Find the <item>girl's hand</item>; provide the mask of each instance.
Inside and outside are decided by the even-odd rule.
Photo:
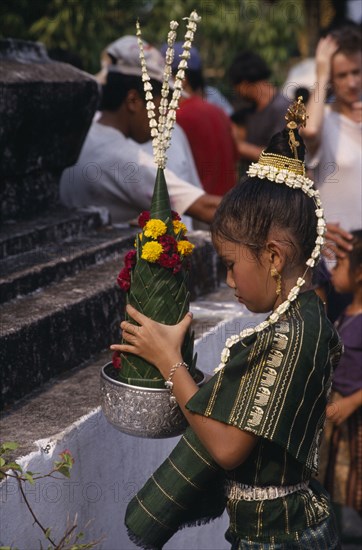
[[[137,326],[127,321],[123,321],[121,324],[123,339],[127,341],[127,344],[117,344],[110,346],[110,349],[124,353],[131,353],[139,356],[154,365],[159,369],[164,378],[168,378],[169,371],[172,365],[182,360],[181,349],[185,335],[191,324],[192,320],[192,313],[187,313],[181,322],[175,325],[165,325],[152,320],[136,310],[133,306],[127,305],[126,310],[128,314],[140,326]]]

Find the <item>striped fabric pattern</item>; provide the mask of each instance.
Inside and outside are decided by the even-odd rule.
[[[226,481],[255,486],[288,486],[310,481],[309,486],[280,498],[262,501],[228,500],[226,504],[231,523],[225,537],[237,545],[232,548],[308,548],[303,538],[314,537],[317,532],[322,545],[313,544],[312,548],[338,548],[325,544],[329,537],[334,540],[333,529],[326,532],[321,528],[330,516],[330,505],[328,496],[316,480],[309,481],[318,466],[318,445],[325,418],[325,408],[330,387],[332,371],[341,351],[338,335],[325,316],[323,305],[313,291],[301,295],[279,322],[233,346],[228,364],[193,396],[187,405],[190,410],[251,432],[261,436],[258,443],[246,461],[233,471],[225,472],[217,465],[190,428],[169,456],[130,503],[127,510],[126,521],[131,539],[144,548],[161,548],[180,527],[205,522],[220,515],[225,507]]]

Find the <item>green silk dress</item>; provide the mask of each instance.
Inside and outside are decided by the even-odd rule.
[[[299,296],[278,322],[234,345],[226,366],[195,394],[186,405],[190,411],[237,427],[260,437],[256,446],[245,462],[231,471],[222,470],[215,462],[190,427],[170,455],[128,505],[126,523],[131,538],[143,548],[161,548],[180,527],[205,522],[220,515],[226,506],[230,519],[230,525],[225,537],[229,540],[241,539],[263,544],[292,543],[299,540],[302,533],[326,520],[331,513],[328,495],[311,477],[318,470],[318,450],[325,419],[325,409],[331,386],[332,373],[340,357],[341,345],[336,330],[326,317],[323,304],[312,290]],[[227,497],[231,487],[241,486],[251,487],[287,487],[303,484],[299,490],[281,497],[261,500]]]

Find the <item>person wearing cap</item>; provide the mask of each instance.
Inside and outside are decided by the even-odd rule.
[[[257,161],[262,151],[273,135],[283,129],[284,114],[287,110],[290,103],[289,99],[279,92],[269,79],[271,75],[271,71],[263,59],[257,54],[250,51],[243,51],[235,57],[229,69],[229,77],[236,94],[243,100],[253,107],[254,111],[248,118],[246,140],[238,143],[238,151],[241,157],[248,161]]]
[[[201,59],[197,49],[192,46],[183,84],[184,93],[180,100],[179,108],[176,113],[176,121],[182,127],[189,141],[200,179],[205,191],[217,195],[222,196],[235,185],[237,177],[236,170],[237,155],[232,135],[230,120],[223,110],[216,105],[210,103],[203,97],[204,91],[204,82],[201,67]],[[172,70],[176,74],[182,51],[183,42],[176,42],[174,48],[174,59],[172,65]],[[165,51],[165,46],[161,50]]]
[[[107,71],[101,102],[101,115],[91,126],[76,164],[63,172],[60,183],[60,199],[65,206],[73,208],[81,208],[93,206],[107,207],[113,223],[123,223],[131,221],[138,216],[141,211],[149,209],[156,175],[156,165],[151,155],[142,150],[140,145],[150,139],[150,135],[137,38],[133,36],[126,36],[116,42],[112,55],[114,61]],[[178,177],[170,169],[165,171],[172,208],[181,214],[185,213],[198,220],[210,223],[221,198],[206,193],[201,189]],[[154,101],[157,108],[160,102],[164,63],[161,53],[150,45],[144,42],[144,50],[148,73],[153,87]]]
[[[186,135],[179,125],[175,123],[173,130],[171,143],[167,152],[167,168],[180,178],[202,189],[202,185],[196,168],[192,152]],[[102,69],[96,76],[97,81],[101,84],[105,84],[109,66],[116,64],[120,54],[122,59],[122,50],[123,37],[108,45],[101,55],[101,65]],[[205,227],[203,224],[195,224],[189,216],[183,216],[183,221],[189,229]],[[153,147],[151,138],[147,141],[138,145],[151,156],[153,153]],[[165,62],[159,56],[160,66],[162,69]],[[154,60],[157,61],[157,56]]]

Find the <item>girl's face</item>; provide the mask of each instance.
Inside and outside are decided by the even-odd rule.
[[[349,293],[353,292],[353,286],[354,288],[353,279],[350,272],[350,265],[349,256],[342,258],[338,258],[336,264],[333,268],[331,274],[331,279],[333,286],[338,293]]]
[[[227,269],[227,275],[226,282],[229,287],[235,290],[235,295],[239,302],[245,305],[249,311],[257,313],[263,313],[271,311],[275,305],[276,301],[275,284],[270,274],[270,255],[266,251],[261,253],[257,259],[249,247],[228,240],[220,236],[214,236],[213,241],[216,249]]]

